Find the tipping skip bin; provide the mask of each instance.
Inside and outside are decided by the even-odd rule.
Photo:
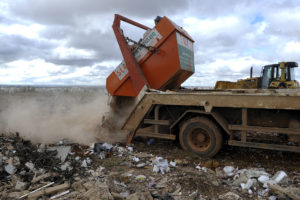
[[[166,17],[163,17],[155,26],[155,27],[146,31],[140,45],[132,51],[136,61],[139,65],[143,75],[150,88],[165,91],[179,88],[182,83],[194,73],[194,57],[193,40],[187,32]],[[136,90],[131,80],[134,77],[130,77],[128,69],[124,61],[124,59],[109,76],[106,81],[106,87],[109,93],[113,96],[127,96],[136,97],[142,89]],[[154,47],[156,51],[150,51],[147,47]]]

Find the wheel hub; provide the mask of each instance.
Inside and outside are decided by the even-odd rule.
[[[197,134],[196,140],[202,143],[203,142],[204,142],[206,138],[205,135],[201,134]]]
[[[188,136],[187,140],[190,145],[191,146],[196,150],[200,151],[204,151],[209,148],[209,147],[211,143],[211,139],[209,134],[206,130],[199,128],[197,128],[189,133]]]

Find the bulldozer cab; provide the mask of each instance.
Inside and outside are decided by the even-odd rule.
[[[262,77],[261,87],[262,89],[266,89],[269,88],[271,82],[275,80],[279,80],[278,81],[281,79],[278,79],[279,75],[278,70],[278,64],[275,64],[271,65],[267,65],[263,67],[265,68],[263,68],[261,77]]]
[[[278,64],[267,65],[263,67],[261,78],[261,87],[262,89],[273,88],[279,88],[281,87],[286,88],[290,86],[293,87],[293,82],[295,82],[295,77],[294,68],[299,66],[296,62],[282,62]]]

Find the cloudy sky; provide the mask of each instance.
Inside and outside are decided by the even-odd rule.
[[[153,19],[157,16],[166,16],[188,31],[195,41],[195,59],[196,73],[184,83],[184,85],[205,86],[213,86],[216,80],[234,80],[249,76],[249,67],[254,66],[254,75],[260,75],[261,65],[283,61],[293,61],[300,62],[300,1],[271,0],[267,1],[239,0],[221,0],[217,1],[203,0],[163,0],[159,1],[129,0],[13,0],[0,0],[0,84],[15,84],[38,85],[52,84],[61,85],[105,85],[105,79],[122,60],[120,51],[111,27],[115,13],[120,14],[150,27],[154,26]],[[138,38],[140,33],[132,27],[124,25],[123,29],[129,37]],[[300,69],[296,68],[296,78],[300,80]]]

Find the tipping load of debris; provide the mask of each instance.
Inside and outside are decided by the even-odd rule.
[[[113,145],[106,143],[95,143],[89,146],[83,146],[63,140],[55,144],[34,144],[21,138],[17,135],[0,136],[0,199],[129,199],[134,200],[145,199],[149,200],[158,199],[245,199],[299,199],[300,175],[298,171],[293,173],[280,170],[276,172],[260,167],[252,167],[240,169],[236,166],[227,165],[231,162],[220,159],[204,160],[181,150],[175,145],[170,150],[162,149],[166,145],[157,146],[158,141],[146,144],[138,143],[134,146],[127,146]]]

